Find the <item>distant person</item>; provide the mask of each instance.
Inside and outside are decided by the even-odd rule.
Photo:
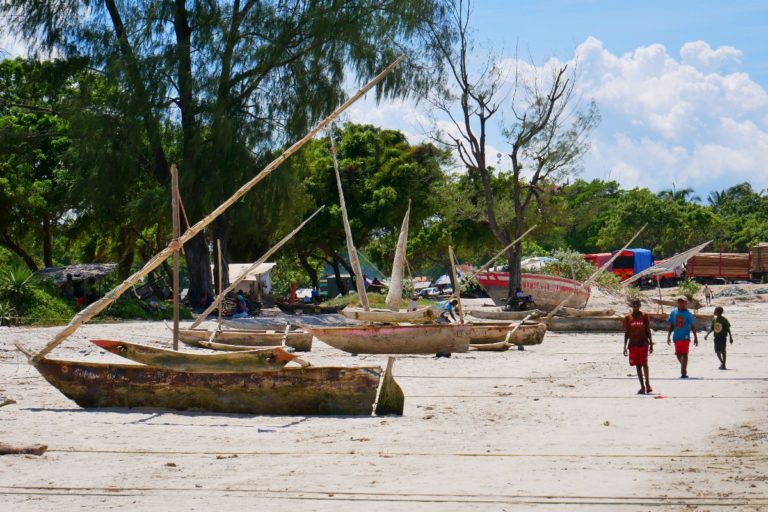
[[[694,324],[695,320],[694,316],[687,308],[687,298],[681,296],[677,301],[678,305],[676,309],[671,312],[668,319],[669,327],[667,339],[667,344],[671,345],[670,336],[675,343],[675,354],[681,366],[681,378],[688,378],[687,370],[691,331],[693,332],[694,346],[698,346],[698,340]]]
[[[711,300],[713,295],[712,291],[709,287],[708,284],[705,284],[703,290],[704,295],[705,297],[706,305],[711,305]]]
[[[443,301],[438,304],[438,306],[441,311],[439,319],[438,317],[438,322],[445,323],[451,323],[457,320],[454,314],[455,309],[458,305],[458,299],[452,299],[450,300]]]
[[[235,313],[233,314],[233,318],[243,318],[248,316],[248,308],[247,303],[242,293],[243,292],[238,292],[235,299],[236,303]]]
[[[651,393],[652,389],[649,381],[648,358],[649,352],[653,354],[653,348],[652,335],[650,327],[650,321],[648,315],[640,310],[641,303],[639,299],[633,299],[631,303],[632,307],[632,312],[624,317],[624,323],[625,332],[624,337],[624,348],[623,353],[625,357],[629,355],[629,364],[636,367],[638,378],[640,382],[640,389],[637,394]]]
[[[411,296],[409,308],[410,311],[415,311],[418,309],[418,305],[419,295],[415,293]]]
[[[715,316],[712,321],[710,329],[705,335],[705,340],[714,331],[714,346],[715,352],[721,364],[719,370],[726,370],[726,345],[727,338],[730,338],[730,343],[733,344],[733,340],[731,332],[731,326],[729,322],[723,315],[723,307],[716,307],[714,311]]]

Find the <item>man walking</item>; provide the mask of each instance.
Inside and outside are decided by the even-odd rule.
[[[705,297],[706,305],[711,305],[712,294],[712,290],[709,288],[708,284],[704,284],[703,292]]]
[[[716,354],[721,364],[719,370],[726,370],[726,343],[728,338],[730,338],[730,343],[733,344],[730,322],[722,315],[724,311],[722,307],[716,307],[714,313],[715,315],[712,321],[710,329],[705,335],[705,340],[714,331],[714,345]]]
[[[629,354],[629,364],[636,367],[638,378],[640,382],[640,389],[637,394],[644,394],[653,392],[649,382],[648,359],[648,354],[653,352],[653,345],[649,319],[648,315],[640,311],[641,302],[638,298],[631,301],[632,308],[632,312],[624,318],[624,325],[625,329],[624,340],[624,349],[623,353],[625,357]]]
[[[681,366],[681,378],[688,378],[687,370],[691,331],[693,332],[694,346],[698,346],[698,339],[694,324],[695,319],[693,315],[687,308],[687,300],[684,296],[677,299],[678,307],[671,312],[668,320],[669,326],[667,344],[671,345],[670,336],[674,340],[675,350],[675,354]]]

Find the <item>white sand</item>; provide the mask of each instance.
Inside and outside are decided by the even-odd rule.
[[[548,333],[543,344],[520,352],[455,354],[450,360],[421,356],[399,358],[394,372],[407,397],[404,417],[277,417],[132,410],[83,410],[63,396],[12,350],[16,340],[39,349],[58,329],[0,328],[0,393],[19,402],[0,408],[0,441],[16,445],[43,443],[50,448],[43,456],[0,456],[0,511],[55,510],[289,510],[293,511],[478,510],[768,510],[768,345],[765,338],[767,305],[746,300],[725,311],[734,325],[735,343],[729,347],[729,371],[719,371],[711,340],[692,350],[688,380],[679,380],[679,368],[663,332],[656,335],[657,349],[650,362],[653,391],[665,397],[637,396],[638,380],[621,353],[621,335]],[[119,360],[114,356],[100,354],[85,341],[96,336],[144,342],[169,338],[164,326],[155,322],[84,326],[50,357]],[[349,356],[317,342],[308,358],[315,364],[385,364],[385,356]]]

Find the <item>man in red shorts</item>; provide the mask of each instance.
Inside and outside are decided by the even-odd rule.
[[[681,366],[681,378],[688,378],[687,368],[688,364],[688,356],[690,344],[690,335],[693,331],[694,346],[698,346],[698,340],[695,328],[695,320],[694,316],[687,308],[687,299],[681,296],[678,300],[678,307],[671,312],[668,320],[669,326],[667,344],[670,345],[670,336],[675,343],[675,354]]]
[[[629,355],[629,364],[636,367],[639,381],[641,386],[637,394],[644,394],[653,392],[649,381],[648,358],[648,354],[653,352],[653,345],[649,319],[648,315],[640,311],[641,301],[635,298],[631,303],[632,307],[632,313],[628,314],[624,319],[625,334],[624,337],[624,356]]]

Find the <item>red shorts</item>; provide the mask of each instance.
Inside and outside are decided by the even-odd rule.
[[[628,347],[629,361],[629,366],[636,366],[647,365],[648,361],[648,355],[649,351],[648,347]]]
[[[689,354],[690,340],[681,340],[679,341],[674,341],[675,349],[675,355]]]

